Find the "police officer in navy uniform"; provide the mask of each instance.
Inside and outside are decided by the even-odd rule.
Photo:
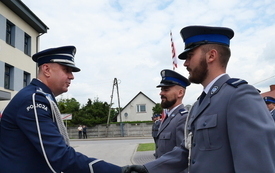
[[[75,66],[74,57],[76,50],[75,46],[65,46],[63,47],[53,48],[45,50],[33,55],[32,58],[38,64],[39,68],[37,79],[33,79],[29,85],[17,93],[4,110],[1,121],[0,140],[0,173],[49,173],[51,172],[58,173],[62,172],[69,173],[121,173],[121,167],[103,161],[95,158],[90,158],[74,150],[74,148],[70,147],[67,132],[57,107],[55,97],[67,91],[70,84],[74,77],[72,72],[77,72],[81,70]]]
[[[275,98],[274,98],[270,96],[267,96],[263,98],[266,104],[268,109],[270,112],[270,113],[274,120],[275,122]]]
[[[226,69],[230,54],[229,43],[234,34],[232,29],[224,27],[196,26],[189,26],[181,29],[181,35],[185,43],[185,49],[183,53],[179,55],[179,59],[185,60],[184,65],[189,72],[189,81],[198,84],[202,84],[205,93],[195,102],[187,118],[185,132],[185,139],[181,146],[175,148],[158,159],[143,165],[136,165],[128,166],[126,173],[132,172],[145,173],[179,173],[184,168],[188,168],[189,173],[275,173],[275,128],[274,123],[257,89],[250,85],[246,81],[235,78],[231,78],[226,73]]]

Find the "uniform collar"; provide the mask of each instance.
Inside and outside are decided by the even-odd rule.
[[[169,110],[168,109],[166,113],[168,117],[174,112],[174,110],[178,108],[181,104],[178,105],[173,108],[173,109]]]
[[[204,88],[204,92],[207,94],[208,93],[210,89],[218,79],[227,74],[225,73],[222,74],[218,76],[213,80]]]
[[[30,84],[34,85],[42,89],[43,91],[44,92],[50,94],[53,100],[56,102],[54,94],[52,92],[49,87],[44,84],[41,80],[37,79],[34,78],[31,82]]]

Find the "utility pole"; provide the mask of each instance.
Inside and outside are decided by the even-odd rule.
[[[108,116],[107,123],[106,127],[107,129],[106,137],[108,137],[109,126],[110,122],[110,116],[112,104],[114,89],[115,85],[117,90],[118,108],[120,121],[121,136],[124,137],[124,132],[122,120],[120,106],[120,101],[119,94],[118,83],[116,78],[114,78],[112,90],[110,105]]]

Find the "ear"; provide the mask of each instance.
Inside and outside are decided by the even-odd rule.
[[[182,86],[179,90],[178,96],[181,97],[183,97],[185,94],[185,90]]]
[[[42,67],[41,67],[44,75],[47,77],[50,77],[50,69],[51,69],[49,64],[45,63],[47,64],[42,64]]]
[[[216,49],[211,49],[211,50],[207,52],[206,57],[207,55],[207,62],[211,63],[212,62],[216,60],[217,59],[218,53]]]

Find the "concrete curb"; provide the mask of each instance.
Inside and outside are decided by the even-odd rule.
[[[134,158],[136,154],[138,146],[140,145],[138,144],[133,152],[132,156],[131,157],[131,163],[133,164],[137,164],[134,162]]]

